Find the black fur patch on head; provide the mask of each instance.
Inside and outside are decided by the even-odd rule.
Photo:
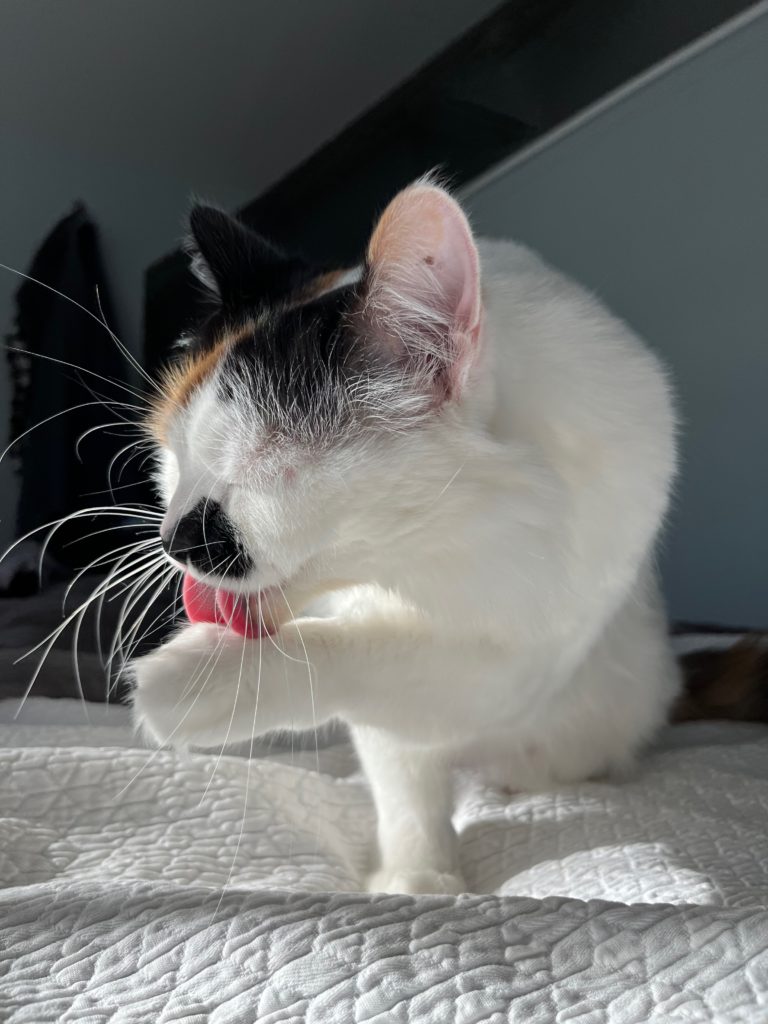
[[[312,442],[337,436],[352,424],[356,410],[355,395],[368,363],[363,344],[354,331],[351,320],[359,301],[356,287],[352,285],[332,290],[305,303],[267,310],[254,320],[252,330],[242,335],[223,357],[219,373],[219,388],[222,398],[229,401],[244,401],[257,411],[264,428],[273,437]]]
[[[253,307],[270,306],[284,301],[307,285],[318,272],[298,257],[287,255],[262,236],[226,213],[214,207],[197,204],[192,210],[189,219],[191,238],[189,246],[194,268],[201,279],[214,289],[224,309],[241,311],[244,306]]]

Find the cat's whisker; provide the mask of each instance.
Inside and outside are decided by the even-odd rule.
[[[42,582],[42,569],[47,547],[57,530],[67,523],[88,515],[112,515],[122,518],[132,518],[150,520],[155,515],[158,520],[162,518],[162,514],[149,510],[126,506],[97,506],[92,508],[81,510],[55,520],[40,525],[27,532],[7,546],[0,556],[0,564],[5,559],[20,545],[33,537],[42,530],[50,530],[43,543],[39,556],[38,574]],[[133,524],[119,524],[127,527]]]
[[[82,609],[76,620],[73,632],[73,659],[75,675],[79,691],[84,704],[85,700],[81,677],[78,655],[80,630],[86,614],[92,603],[90,600]],[[153,562],[142,579],[153,575],[156,566]],[[85,708],[87,718],[87,707]]]
[[[136,540],[116,548],[109,552],[94,559],[76,573],[70,581],[65,590],[62,601],[62,615],[65,611],[66,603],[72,590],[81,578],[96,567],[112,560],[119,554],[125,550],[129,553],[126,558],[132,553],[137,553],[153,546],[157,546],[158,542],[155,536],[141,540]]]
[[[146,760],[117,794],[116,799],[120,798],[138,779],[182,727],[187,718],[194,708],[204,689],[204,683],[183,715],[171,731],[164,738],[164,744],[155,748]],[[225,637],[225,633],[222,629],[221,636],[216,645],[208,652],[202,653],[187,687],[175,706],[179,704],[185,695],[189,693],[206,670],[211,662],[215,658],[214,664],[206,680],[206,683],[217,664],[222,650]]]
[[[103,326],[118,349],[131,366],[138,371],[156,390],[161,391],[158,383],[143,369],[135,358],[106,323],[102,307],[98,286],[94,286],[100,317],[79,302],[49,284],[20,271],[10,266],[0,263],[0,268],[39,286],[69,303],[80,310],[97,323]]]
[[[223,648],[227,634],[227,630],[231,625],[235,611],[234,604],[230,616],[225,628],[221,630],[215,649],[219,653]],[[202,674],[202,671],[196,676],[190,680],[177,701],[177,705],[189,695]],[[230,561],[223,559],[214,568],[215,573],[226,563],[223,573],[225,574],[233,563],[234,560]],[[211,676],[212,671],[206,679],[204,684],[197,696],[199,697]]]
[[[61,547],[67,548],[99,535],[110,532],[115,530],[126,529],[157,532],[156,526],[147,524],[145,525],[133,523],[118,523],[107,527],[95,530],[66,542]]]
[[[40,580],[42,580],[42,570],[48,547],[56,533],[68,523],[90,516],[115,516],[122,519],[133,518],[146,521],[148,526],[155,517],[158,521],[163,518],[159,513],[149,510],[142,510],[129,506],[95,506],[74,512],[51,523],[45,524],[28,533],[22,540],[28,538],[40,530],[49,528],[49,532],[44,538],[39,555],[38,567]],[[13,545],[4,553],[3,558],[12,550],[15,545]]]
[[[100,662],[106,670],[102,638],[102,618],[104,605],[108,590],[104,585],[96,601],[95,627],[97,647],[97,650]],[[111,581],[125,563],[131,556],[131,551],[117,559],[104,581],[105,584]],[[109,677],[107,677],[108,683],[109,686]]]
[[[105,667],[110,677],[117,652],[121,653],[122,662],[118,677],[122,672],[129,657],[126,644],[132,640],[140,628],[154,601],[177,572],[173,566],[166,565],[164,569],[161,561],[157,572],[130,587],[122,606]],[[144,595],[153,588],[155,588],[146,603],[144,610],[125,635],[124,631],[125,621]]]
[[[51,422],[65,415],[98,405],[104,405],[104,401],[87,401],[53,413],[29,427],[11,441],[7,445],[0,455],[0,465],[12,449],[31,433]],[[102,429],[104,425],[101,425],[91,430]]]
[[[100,584],[88,598],[71,613],[65,619],[54,631],[33,647],[15,660],[14,664],[21,662],[45,645],[52,635],[55,639],[74,619],[83,606],[88,606],[104,589],[107,584]],[[136,566],[129,570],[118,580],[110,581],[109,587],[116,586],[144,569],[146,562],[150,559],[156,559],[157,555],[151,554],[140,559],[142,565]]]
[[[103,430],[105,431],[112,427],[127,427],[139,433],[143,433],[143,428],[141,424],[123,418],[117,420],[104,422],[91,427],[82,432],[78,437],[75,443],[74,451],[78,461],[82,462],[80,450],[81,444],[86,438],[93,434]]]
[[[182,577],[178,576],[176,592],[171,599],[150,622],[138,637],[137,633],[143,622],[145,615],[140,616],[135,624],[121,640],[118,648],[121,652],[121,666],[115,678],[115,686],[120,679],[141,644],[153,631],[154,626],[167,617],[174,618],[178,611],[181,600],[181,587]],[[163,576],[158,587],[150,597],[148,604],[149,608],[160,594],[171,582],[175,572],[174,568],[170,566],[169,573]]]
[[[140,621],[129,629],[121,639],[118,648],[120,655],[120,663],[115,671],[113,660],[105,666],[107,688],[106,693],[107,700],[117,691],[128,670],[133,657],[146,637],[150,636],[158,624],[174,618],[178,611],[179,591],[166,603],[141,632],[138,632],[143,625],[144,615],[140,616]],[[150,584],[158,583],[150,596],[150,606],[171,583],[172,576],[160,574]]]
[[[12,664],[17,664],[43,648],[43,653],[34,671],[19,705],[14,715],[14,721],[18,718],[50,652],[63,631],[71,625],[83,611],[89,607],[102,591],[118,585],[126,579],[144,571],[146,567],[142,558],[142,564],[129,570],[116,580],[111,580],[108,576],[108,582],[96,588],[93,593],[40,642],[15,660]]]
[[[138,473],[141,473],[142,469],[148,458],[156,458],[156,446],[153,441],[148,440],[145,442],[136,442],[130,445],[125,446],[119,453],[121,455],[126,452],[131,452],[123,462],[119,469],[117,478],[118,482],[121,480],[126,469],[133,459],[143,454],[144,457],[138,467]],[[111,468],[110,473],[108,480],[111,480]]]
[[[257,719],[262,675],[263,653],[262,643],[258,641],[258,664],[253,716],[249,740],[249,752],[246,765],[246,775],[243,812],[240,831],[226,881],[223,886],[217,903],[209,922],[209,927],[215,919],[230,883],[243,837],[247,812],[247,806],[253,757],[254,742],[257,730]],[[258,602],[259,619],[261,622],[261,596],[259,593]]]
[[[221,631],[218,641],[214,648],[215,659],[205,679],[199,687],[198,691],[181,720],[166,741],[174,734],[188,716],[199,699],[203,694],[211,678],[217,667],[225,649],[227,638],[234,616],[235,610],[233,605],[229,620]],[[202,802],[212,782],[228,741],[236,708],[240,682],[240,677],[238,683],[238,691],[235,695],[232,712],[225,737],[220,751],[200,802]],[[176,708],[197,684],[210,661],[210,656],[202,669],[187,686],[176,703]],[[235,559],[233,559],[225,566],[224,575],[229,570]]]
[[[286,661],[298,664],[304,664],[303,660],[290,654],[278,643],[279,633],[275,634],[271,631],[271,625],[274,620],[271,603],[268,597],[259,592],[257,596],[259,624],[263,633],[262,640],[267,639]],[[270,615],[270,623],[268,623],[262,609],[262,599]]]
[[[130,387],[122,382],[108,378],[94,371],[62,359],[38,352],[33,352],[27,349],[9,345],[4,345],[6,351],[18,352],[26,356],[31,356],[69,368],[78,373],[83,373],[100,380],[110,386],[126,392],[139,402],[146,403],[148,408],[151,397]],[[81,382],[85,388],[85,383]]]
[[[319,742],[316,712],[314,687],[312,675],[312,667],[310,662],[308,653],[299,624],[295,617],[284,590],[279,583],[278,588],[285,603],[297,633],[304,654],[307,670],[308,683],[311,703],[313,728],[315,747],[316,767],[318,772],[320,771],[319,752]]]
[[[150,565],[145,573],[128,585],[122,592],[127,594],[121,610],[121,617],[116,627],[110,647],[109,657],[105,660],[101,639],[101,619],[104,600],[107,590],[103,590],[98,599],[96,621],[99,657],[105,672],[107,686],[106,695],[107,701],[117,686],[127,658],[125,658],[120,670],[113,680],[113,662],[118,650],[121,650],[124,642],[122,631],[126,604],[137,591],[141,594],[145,593],[161,580],[136,626],[137,630],[156,597],[171,579],[174,571],[170,566],[168,572],[163,571],[163,558]]]
[[[202,795],[200,801],[200,805],[203,802],[212,783],[228,742],[237,707],[237,703],[239,695],[243,672],[246,647],[248,641],[245,634],[242,639],[242,646],[240,663],[237,682],[233,702],[232,710],[222,745],[208,782]],[[229,626],[234,616],[234,609],[230,619]]]
[[[83,492],[83,497],[99,497],[105,495],[114,496],[117,491],[135,489],[137,485],[134,481],[130,483],[114,485],[111,485],[102,489],[93,491]]]
[[[145,369],[138,361],[128,348],[117,336],[107,323],[102,305],[100,291],[97,283],[95,289],[96,299],[100,317],[96,318],[101,322],[120,351],[134,369],[162,396],[163,392],[159,384]]]
[[[118,482],[122,477],[123,473],[133,457],[140,452],[154,447],[152,443],[149,439],[144,440],[140,439],[130,442],[121,448],[114,454],[109,463],[107,471],[108,492],[113,493],[112,478],[112,472],[117,461],[125,452],[132,452],[131,456],[124,462],[120,469],[118,476]]]
[[[466,465],[464,461],[453,474],[438,494],[434,500],[434,505],[442,498],[458,477]]]

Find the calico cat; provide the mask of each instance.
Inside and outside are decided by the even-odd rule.
[[[133,662],[135,720],[156,742],[212,746],[283,728],[309,728],[337,717],[349,725],[378,810],[378,861],[367,885],[373,892],[456,892],[464,889],[451,822],[451,766],[469,766],[511,790],[570,782],[624,768],[665,720],[681,686],[654,574],[654,543],[667,508],[675,469],[675,417],[669,383],[658,361],[631,331],[592,297],[519,244],[474,238],[466,216],[448,192],[427,178],[401,191],[381,215],[360,269],[328,272],[282,253],[245,226],[214,208],[197,206],[190,218],[193,269],[210,290],[213,306],[168,372],[149,424],[157,443],[159,488],[166,510],[160,536],[168,556],[183,572],[188,623],[158,650]]]

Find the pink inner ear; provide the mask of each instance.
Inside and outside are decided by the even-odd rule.
[[[478,257],[469,226],[460,208],[447,196],[437,192],[438,198],[434,211],[436,240],[434,272],[443,290],[444,297],[459,329],[465,331],[471,331],[476,327],[480,314],[480,298]]]
[[[437,311],[453,320],[456,327],[461,333],[474,331],[479,324],[481,307],[478,256],[469,224],[459,205],[444,190],[432,185],[414,185],[400,193],[385,211],[375,231],[369,247],[369,263],[386,278],[390,277],[396,281],[403,305],[410,300],[431,304]],[[432,294],[424,294],[426,286]]]

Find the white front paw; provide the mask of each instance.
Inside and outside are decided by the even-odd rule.
[[[459,873],[440,872],[432,869],[398,868],[394,869],[381,869],[368,877],[366,888],[370,893],[408,894],[459,894],[467,891],[465,882]]]
[[[222,710],[216,698],[215,676],[222,640],[222,628],[212,623],[199,623],[186,627],[166,644],[132,663],[131,669],[134,680],[133,713],[135,727],[154,742],[179,746],[190,744],[204,744],[208,735],[215,731]]]

